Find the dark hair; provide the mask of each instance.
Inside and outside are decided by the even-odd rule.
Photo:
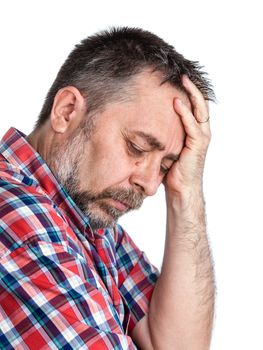
[[[209,80],[206,78],[206,74],[198,62],[185,59],[182,55],[175,51],[174,47],[168,44],[163,40],[151,32],[136,28],[121,27],[103,31],[86,38],[76,45],[62,66],[46,97],[45,101],[36,124],[36,128],[40,127],[49,117],[51,112],[53,103],[55,96],[59,89],[68,86],[76,86],[87,100],[87,113],[96,112],[105,107],[106,103],[127,98],[127,88],[132,80],[131,78],[144,70],[148,68],[160,72],[163,76],[162,84],[167,81],[179,89],[183,89],[181,82],[181,75],[186,74],[196,85],[202,93],[205,99],[215,101],[215,96]]]

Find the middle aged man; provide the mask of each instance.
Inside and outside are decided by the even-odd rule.
[[[187,60],[161,39],[149,32],[133,28],[120,28],[102,32],[83,40],[67,58],[48,94],[35,128],[28,137],[12,127],[0,142],[0,331],[0,345],[6,349],[127,349],[177,349],[204,350],[209,348],[213,319],[214,297],[214,277],[206,231],[202,182],[204,163],[210,136],[207,100],[213,99],[213,92],[197,63]],[[162,182],[165,187],[167,211],[166,241],[162,268],[160,275],[117,222],[118,218],[126,212],[140,207],[145,197],[154,195]]]

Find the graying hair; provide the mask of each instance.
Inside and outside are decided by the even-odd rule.
[[[49,118],[52,108],[54,99],[59,89],[68,86],[75,86],[82,94],[86,99],[87,109],[87,113],[91,115],[101,110],[109,103],[118,100],[126,100],[131,98],[133,77],[146,69],[150,69],[154,72],[160,72],[163,78],[160,84],[168,82],[179,89],[184,90],[181,81],[181,77],[184,73],[192,80],[202,93],[205,99],[215,101],[215,96],[210,81],[206,78],[206,73],[202,71],[202,66],[196,61],[191,61],[186,59],[180,54],[173,47],[151,32],[136,28],[121,27],[103,31],[86,38],[76,45],[62,66],[56,78],[47,95],[35,127],[38,128]]]

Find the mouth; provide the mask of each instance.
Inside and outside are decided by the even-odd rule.
[[[127,210],[131,209],[130,205],[124,202],[122,202],[118,200],[111,198],[109,198],[110,201],[115,208],[122,212],[129,211]]]

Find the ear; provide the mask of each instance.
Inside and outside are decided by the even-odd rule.
[[[83,118],[86,113],[86,102],[84,98],[78,89],[72,86],[68,86],[59,90],[56,95],[54,99],[53,105],[50,118],[51,125],[53,129],[57,133],[64,133],[73,130],[78,127],[79,124]]]

